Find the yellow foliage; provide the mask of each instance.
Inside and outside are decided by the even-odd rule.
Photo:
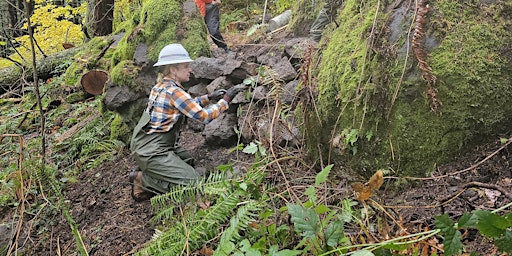
[[[66,42],[78,45],[83,42],[84,36],[81,30],[81,26],[74,24],[66,19],[78,13],[81,17],[85,17],[87,6],[85,2],[79,8],[73,8],[69,6],[57,7],[54,5],[36,5],[33,15],[31,17],[31,22],[32,26],[36,26],[34,30],[34,37],[42,51],[47,55],[64,50],[62,43]],[[15,49],[19,52],[8,57],[20,62],[26,61],[31,59],[31,50],[29,36],[26,35],[15,39],[22,44]],[[0,60],[0,68],[13,64],[10,61]],[[36,54],[39,59],[43,54],[36,48]],[[36,3],[42,3],[46,1],[36,1]],[[26,22],[23,28],[27,28]]]

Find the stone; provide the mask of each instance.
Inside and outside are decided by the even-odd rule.
[[[237,124],[237,118],[235,113],[222,113],[219,117],[215,119],[210,123],[206,124],[202,134],[205,138],[207,144],[215,146],[232,146],[236,144],[237,140],[237,136],[234,130]]]

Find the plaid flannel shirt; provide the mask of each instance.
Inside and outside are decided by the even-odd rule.
[[[146,131],[148,134],[166,132],[170,131],[182,115],[198,120],[205,124],[210,122],[217,117],[223,112],[228,109],[228,103],[222,99],[215,104],[211,104],[207,95],[193,98],[179,85],[175,81],[169,80],[165,80],[156,84],[152,89],[149,97],[149,101],[146,110],[150,115],[150,121]]]

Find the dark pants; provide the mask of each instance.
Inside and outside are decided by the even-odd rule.
[[[227,46],[220,32],[220,11],[218,5],[211,4],[207,4],[206,7],[205,23],[206,23],[209,34],[215,44],[220,48],[227,48]]]

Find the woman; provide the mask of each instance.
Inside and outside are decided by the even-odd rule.
[[[146,200],[156,193],[167,193],[172,186],[190,184],[205,174],[194,169],[192,156],[178,145],[179,133],[186,117],[206,123],[210,122],[228,109],[228,102],[241,90],[235,87],[225,90],[218,90],[209,95],[193,98],[186,92],[181,83],[188,82],[191,70],[189,63],[193,61],[187,52],[181,44],[171,44],[164,47],[160,52],[158,62],[153,66],[162,66],[159,82],[152,89],[149,97],[148,104],[133,132],[130,148],[139,168],[131,171],[129,177],[132,187],[132,196],[136,202]],[[218,100],[217,104],[210,104],[210,100]]]

